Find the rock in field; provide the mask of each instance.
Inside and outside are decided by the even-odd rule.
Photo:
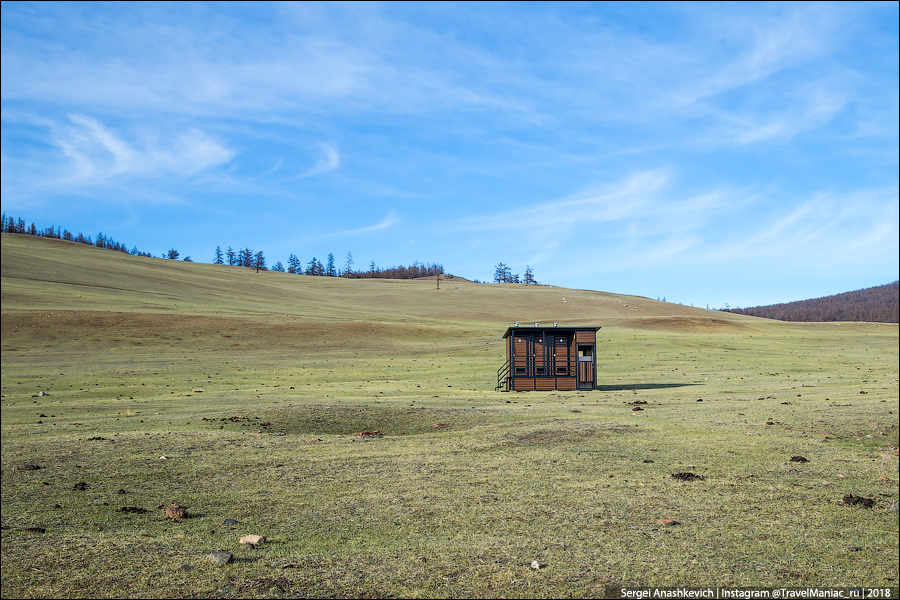
[[[171,519],[187,518],[187,512],[186,508],[181,506],[177,504],[171,504],[165,508],[166,516]]]
[[[233,554],[227,551],[223,550],[216,550],[207,555],[207,559],[214,564],[221,565],[227,564],[233,562],[234,558]]]
[[[253,535],[248,535],[240,538],[239,543],[248,545],[254,548],[260,544],[265,542],[266,540],[265,536]]]

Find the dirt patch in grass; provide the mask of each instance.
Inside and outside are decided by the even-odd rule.
[[[842,500],[842,503],[849,506],[860,505],[866,508],[873,508],[875,503],[873,499],[859,496],[855,496],[851,493],[844,496]]]
[[[35,471],[43,468],[39,465],[33,464],[17,464],[14,468],[19,471]]]
[[[542,428],[510,436],[504,445],[552,445],[570,442],[581,442],[593,438],[608,438],[613,435],[634,432],[638,429],[633,426],[613,423],[601,424],[574,419],[570,420],[556,419]]]
[[[701,475],[697,475],[693,473],[689,472],[679,472],[671,475],[672,478],[677,480],[684,481],[703,481],[707,478]]]
[[[403,436],[471,429],[475,427],[509,422],[512,418],[505,412],[477,409],[401,408],[364,405],[350,406],[317,404],[293,406],[287,408],[264,411],[263,419],[268,422],[268,430],[294,434],[321,435],[352,435],[362,432],[378,431],[382,436]]]

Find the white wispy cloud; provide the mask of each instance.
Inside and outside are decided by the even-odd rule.
[[[526,232],[531,230],[566,229],[577,223],[615,221],[640,213],[669,179],[664,171],[648,171],[631,176],[617,184],[603,189],[580,193],[570,197],[463,220],[452,227],[459,231],[516,230]]]
[[[619,224],[634,237],[654,236],[660,231],[686,231],[700,227],[727,204],[734,205],[736,192],[714,190],[697,193],[674,189],[668,169],[658,169],[636,173],[614,184],[596,187],[565,198],[462,220],[450,226],[453,230],[463,232],[500,231],[513,231],[545,237],[545,244],[554,244],[554,235],[578,227],[586,227],[615,222]]]
[[[321,154],[316,164],[309,170],[299,177],[304,178],[320,175],[335,169],[340,165],[340,156],[336,149],[327,145],[323,145],[321,149]]]
[[[89,116],[75,114],[69,116],[69,122],[55,125],[51,131],[51,140],[69,161],[71,169],[64,182],[68,184],[102,184],[114,179],[129,177],[159,178],[175,175],[186,177],[195,175],[210,168],[224,164],[232,159],[234,152],[198,129],[192,129],[172,135],[167,140],[147,139],[136,141],[126,140],[121,134]]]
[[[398,223],[400,220],[395,210],[391,210],[381,221],[375,224],[353,229],[337,231],[317,236],[317,239],[324,239],[364,234],[387,230]]]
[[[747,214],[743,226],[729,228],[728,237],[723,239],[712,236],[706,247],[713,250],[704,256],[694,257],[697,263],[763,263],[776,260],[780,268],[789,265],[803,265],[808,269],[835,267],[848,264],[870,264],[895,262],[898,249],[898,207],[900,203],[900,193],[896,187],[841,193],[818,193],[798,204],[786,203],[784,208],[768,212],[763,217]]]

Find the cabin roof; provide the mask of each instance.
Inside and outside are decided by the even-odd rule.
[[[550,326],[546,327],[509,327],[503,337],[506,338],[512,335],[524,334],[551,333],[570,333],[580,331],[598,331],[602,327],[557,327]]]

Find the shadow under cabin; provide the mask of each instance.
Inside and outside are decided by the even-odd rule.
[[[596,365],[596,333],[601,327],[559,327],[554,323],[553,327],[542,327],[536,322],[533,327],[509,327],[503,337],[506,341],[507,360],[498,371],[496,389],[502,391],[560,391],[592,390],[597,388]]]

